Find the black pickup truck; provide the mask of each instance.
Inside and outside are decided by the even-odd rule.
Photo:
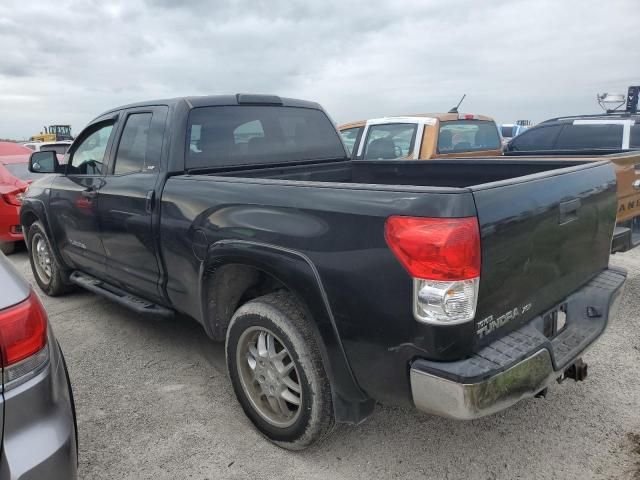
[[[482,417],[539,393],[560,376],[582,379],[587,371],[580,355],[605,329],[627,274],[607,266],[616,213],[615,171],[609,163],[563,159],[467,159],[426,162],[395,160],[350,161],[332,121],[316,103],[269,96],[238,95],[182,98],[123,106],[99,116],[77,137],[62,163],[50,151],[32,154],[30,171],[54,174],[31,184],[20,213],[35,277],[42,291],[57,296],[77,285],[106,296],[141,313],[161,315],[185,314],[198,320],[211,338],[226,342],[227,365],[235,393],[248,417],[267,438],[288,449],[304,448],[325,435],[336,422],[359,423],[370,415],[376,402],[414,405],[425,412],[461,419]]]

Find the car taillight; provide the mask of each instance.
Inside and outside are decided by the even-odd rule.
[[[418,321],[439,324],[454,324],[468,321],[474,318],[477,301],[481,262],[480,235],[477,217],[453,218],[431,218],[394,216],[388,218],[385,227],[385,236],[387,243],[394,254],[414,279],[414,315]]]
[[[24,197],[25,192],[22,190],[18,190],[10,193],[4,194],[2,196],[5,202],[11,205],[17,206],[21,206],[22,205],[22,201]]]
[[[31,292],[27,299],[18,304],[0,311],[0,358],[1,364],[4,369],[4,383],[5,389],[17,380],[34,372],[48,360],[47,339],[47,317],[44,308],[35,293]]]

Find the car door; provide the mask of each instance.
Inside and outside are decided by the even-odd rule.
[[[364,126],[359,126],[340,130],[340,134],[350,156],[354,156],[354,149],[359,143],[361,135],[364,129]]]
[[[510,140],[507,146],[507,150],[512,151],[536,151],[553,150],[557,138],[563,126],[562,124],[555,124],[553,125],[545,125],[539,126],[529,129]]]
[[[155,106],[124,111],[106,176],[100,192],[99,212],[102,229],[102,238],[107,260],[106,268],[108,281],[146,299],[162,302],[159,283],[160,277],[160,264],[158,253],[157,229],[160,180],[161,160],[165,124],[168,108],[163,106]]]
[[[98,212],[98,194],[104,183],[105,161],[108,157],[113,140],[118,115],[107,118],[102,118],[93,123],[82,132],[67,156],[66,173],[54,180],[51,187],[48,218],[53,236],[63,258],[70,267],[86,272],[102,279],[105,272],[105,253],[100,234],[100,218]]]

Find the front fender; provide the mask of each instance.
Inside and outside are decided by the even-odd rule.
[[[373,409],[374,403],[359,387],[350,366],[340,338],[327,296],[317,269],[309,258],[302,253],[274,245],[242,240],[222,240],[209,246],[206,258],[200,268],[200,297],[202,301],[202,318],[207,319],[206,292],[202,291],[206,283],[207,276],[215,275],[216,269],[224,265],[234,264],[250,266],[271,276],[287,287],[290,291],[308,311],[319,340],[319,344],[327,372],[331,382],[336,418],[339,422],[358,423],[367,418]]]

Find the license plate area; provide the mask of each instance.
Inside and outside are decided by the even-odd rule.
[[[542,320],[542,333],[548,338],[552,338],[565,329],[567,322],[567,305],[565,303],[544,314]]]

